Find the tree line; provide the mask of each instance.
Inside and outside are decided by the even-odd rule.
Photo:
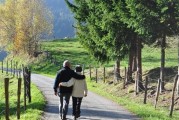
[[[35,51],[36,53],[39,44],[40,38],[44,37],[46,35],[51,34],[52,27],[52,15],[50,11],[46,7],[43,0],[4,0],[4,1],[0,3],[0,47],[13,54],[26,53],[32,56]]]
[[[162,82],[161,85],[161,91],[165,90],[164,85],[164,77],[165,59],[166,37],[169,36],[174,36],[178,34],[179,28],[179,1],[177,0],[139,0],[84,0],[86,1],[78,0],[74,0],[74,4],[67,0],[65,0],[70,9],[74,14],[74,18],[76,19],[76,23],[75,27],[77,32],[77,36],[82,45],[88,50],[91,55],[101,63],[107,62],[110,60],[115,60],[116,68],[116,79],[120,79],[120,61],[124,59],[128,55],[128,82],[133,82],[132,75],[133,71],[138,71],[139,75],[138,81],[142,81],[142,61],[141,57],[142,49],[144,45],[150,45],[158,41],[161,48],[161,61],[160,78]],[[144,89],[143,85],[139,82],[139,88]]]

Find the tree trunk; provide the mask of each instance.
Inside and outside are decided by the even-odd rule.
[[[161,83],[160,92],[164,91],[165,87],[164,89],[164,74],[165,60],[165,54],[166,40],[166,35],[163,35],[163,37],[161,43],[161,62],[160,75]]]
[[[142,83],[142,63],[141,50],[142,47],[141,40],[140,38],[137,38],[137,43],[136,41],[137,49],[137,63],[138,75],[139,73],[138,78],[138,82],[139,80],[138,85],[139,91],[140,91],[145,89]]]
[[[178,76],[179,76],[179,38],[178,40]],[[177,86],[177,94],[179,97],[179,77],[178,77]]]
[[[128,69],[127,78],[128,78],[126,82],[127,83],[135,82],[134,81],[132,78],[132,71],[133,61],[133,57],[135,53],[136,49],[135,39],[133,39],[132,41],[131,39],[131,44],[129,54],[129,58]]]
[[[120,73],[120,61],[118,57],[115,63],[115,67],[114,76],[114,81],[116,82],[121,78]]]
[[[177,83],[177,87],[176,85],[177,89],[177,93],[176,91],[177,96],[179,96],[179,77],[178,78]],[[179,76],[179,66],[178,64],[178,77]],[[179,48],[178,47],[178,49],[179,49]],[[179,53],[178,52],[178,54],[179,54]],[[178,56],[179,58],[179,55]]]
[[[133,59],[132,68],[132,72],[138,71],[137,70],[137,51],[133,51],[134,55],[133,53]]]

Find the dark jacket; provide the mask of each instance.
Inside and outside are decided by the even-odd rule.
[[[72,93],[73,85],[72,87],[68,87],[60,86],[59,88],[59,83],[61,82],[65,82],[69,81],[72,77],[78,79],[78,80],[82,80],[86,78],[85,77],[84,75],[80,75],[76,73],[68,67],[63,67],[62,69],[58,71],[56,77],[54,85],[54,88],[53,86],[55,93],[56,91],[57,93],[57,89],[59,90],[58,92],[63,93]]]

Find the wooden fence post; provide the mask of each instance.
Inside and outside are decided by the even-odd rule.
[[[177,96],[179,96],[179,76],[177,82],[177,88],[176,86],[177,91],[176,89]],[[179,75],[179,64],[178,66],[178,77]]]
[[[113,83],[116,84],[116,80],[117,81],[115,73],[116,73],[116,69],[115,68],[116,66],[114,64],[113,69],[113,74],[114,80],[113,78]]]
[[[8,75],[8,61],[7,59],[6,65],[7,69],[6,67],[6,75]]]
[[[105,66],[103,69],[103,80],[105,84]]]
[[[97,74],[97,67],[96,70],[96,84],[97,82],[97,77],[98,79]]]
[[[23,68],[23,72],[24,84],[24,110],[26,110],[26,74],[25,76],[26,72],[25,74],[26,68]]]
[[[16,62],[16,75],[18,79],[18,69],[17,71],[18,62]]]
[[[146,77],[145,85],[145,89],[144,100],[144,104],[146,104],[147,98],[147,91],[148,81],[148,77]]]
[[[17,119],[20,119],[20,102],[21,88],[21,84],[22,78],[18,78],[18,85],[17,98]]]
[[[123,89],[125,89],[126,79],[126,73],[127,75],[126,71],[126,67],[125,66],[125,70],[123,83]]]
[[[91,79],[91,65],[89,65],[89,69],[90,75],[90,81]]]
[[[13,70],[14,74],[13,72],[13,77],[15,77],[15,72],[16,62],[14,60],[14,72]]]
[[[172,92],[172,98],[171,103],[170,112],[169,116],[172,117],[172,116],[174,105],[175,99],[174,101],[175,95],[175,91],[177,83],[178,77],[178,75],[176,75],[174,81],[174,86]]]
[[[9,78],[5,78],[4,81],[5,85],[4,83],[5,87],[5,102],[6,106],[5,111],[5,116],[6,120],[9,120]]]
[[[19,78],[21,78],[21,70],[17,71],[19,72]]]
[[[11,76],[12,74],[12,59],[11,61]]]
[[[157,105],[159,95],[161,82],[161,79],[158,79],[157,91],[156,93],[155,106],[155,110]]]
[[[3,72],[3,60],[2,62],[2,74]]]
[[[32,71],[28,70],[28,95],[29,101],[27,102],[31,103],[31,72]]]
[[[135,94],[137,95],[139,92],[139,75],[138,71],[136,71],[136,75],[135,80],[136,78],[135,83]]]
[[[84,76],[85,65],[83,63],[83,74]]]
[[[127,68],[126,77],[126,82],[128,85],[129,81],[129,77],[130,79],[129,72],[129,67]]]

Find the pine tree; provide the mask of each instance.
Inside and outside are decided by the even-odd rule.
[[[134,28],[137,33],[144,38],[145,38],[143,42],[146,43],[152,43],[159,39],[161,40],[161,71],[160,78],[162,82],[161,87],[161,91],[164,90],[164,76],[165,58],[166,38],[166,36],[170,36],[175,35],[178,33],[179,29],[179,2],[178,0],[168,0],[170,1],[162,0],[153,1],[145,0],[126,0],[121,4],[125,4],[125,7],[119,9],[125,14],[121,14],[122,17],[122,21],[126,23],[130,27]],[[127,13],[126,15],[126,11],[128,11]]]
[[[91,1],[83,1],[75,0],[75,4],[72,4],[66,0],[67,3],[70,8],[75,15],[75,19],[77,20],[76,29],[77,27],[77,34],[79,38],[80,41],[97,60],[103,63],[104,62],[111,60],[115,60],[117,65],[116,70],[117,74],[116,74],[118,79],[120,76],[119,72],[120,74],[119,68],[120,62],[128,53],[129,48],[128,44],[131,39],[131,37],[134,33],[131,29],[127,28],[127,26],[120,21],[120,16],[116,14],[116,9],[114,9],[115,3],[111,0],[97,1],[99,0]]]

